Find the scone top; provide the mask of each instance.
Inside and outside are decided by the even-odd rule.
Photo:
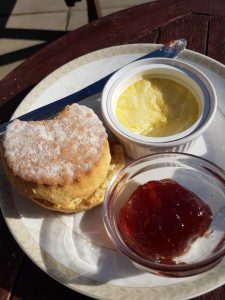
[[[40,184],[61,185],[72,182],[77,179],[80,175],[89,171],[98,161],[101,155],[107,140],[107,135],[104,126],[92,109],[76,104],[68,106],[53,119],[35,122],[27,122],[15,120],[8,126],[4,137],[3,144],[5,155],[8,165],[12,170],[14,174],[27,181],[35,182]]]

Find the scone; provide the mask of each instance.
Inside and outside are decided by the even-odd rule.
[[[9,125],[3,138],[2,151],[2,158],[3,168],[8,179],[18,192],[34,201],[40,205],[52,210],[64,212],[77,212],[89,209],[103,202],[104,193],[107,186],[106,182],[110,180],[114,173],[124,165],[122,149],[118,146],[111,150],[115,159],[111,158],[109,146],[105,129],[102,123],[94,112],[90,108],[76,104],[67,107],[57,115],[54,119],[35,122],[31,121],[27,122],[16,120]]]

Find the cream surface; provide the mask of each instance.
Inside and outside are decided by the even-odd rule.
[[[124,127],[130,131],[144,136],[155,137],[163,137],[179,133],[185,130],[193,125],[199,116],[199,106],[196,98],[190,90],[184,86],[176,82],[169,79],[157,78],[141,78],[122,92],[117,101],[115,107],[115,113],[118,120]]]

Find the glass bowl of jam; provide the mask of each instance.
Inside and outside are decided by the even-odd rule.
[[[134,62],[116,72],[109,80],[104,88],[101,99],[101,107],[104,120],[107,126],[111,131],[121,142],[127,155],[134,159],[156,152],[172,151],[187,152],[187,149],[193,144],[194,140],[206,130],[212,121],[216,111],[217,99],[215,91],[209,79],[199,70],[190,64],[179,60],[164,58],[152,58]]]
[[[166,152],[149,155],[134,161],[125,166],[111,181],[106,192],[103,204],[103,217],[106,230],[113,243],[134,265],[143,270],[159,275],[175,277],[193,276],[210,269],[220,262],[225,254],[225,172],[221,168],[209,161],[193,155],[176,152]]]

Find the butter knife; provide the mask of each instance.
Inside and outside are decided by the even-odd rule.
[[[94,94],[101,92],[104,86],[108,80],[116,71],[97,81],[86,87],[74,93],[54,102],[34,110],[17,118],[23,121],[33,120],[33,121],[45,119],[55,114],[60,111],[64,107],[73,103],[78,102]],[[177,40],[171,41],[170,42],[155,50],[137,59],[138,60],[149,58],[161,57],[170,58],[175,58],[181,54],[185,48],[187,44],[186,39],[181,39]],[[11,121],[4,123],[0,126],[0,137],[4,133],[8,125],[12,120]]]

